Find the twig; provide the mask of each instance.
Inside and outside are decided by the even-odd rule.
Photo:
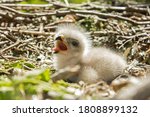
[[[11,56],[1,56],[1,55],[0,53],[1,58],[5,59],[6,60],[12,59],[13,60],[29,60],[28,58],[17,57]],[[32,60],[30,60],[30,61],[34,61]]]
[[[4,52],[9,50],[14,47],[20,44],[21,42],[22,41],[17,41],[17,42],[1,50],[0,49],[0,53],[4,53]]]
[[[144,33],[139,33],[141,34],[137,34],[129,36],[118,36],[124,39],[132,39],[138,37],[144,36],[148,36],[149,38],[150,34]]]
[[[0,31],[0,33],[4,35],[5,37],[4,38],[8,40],[12,40],[10,41],[15,42],[18,40],[16,39],[11,35],[7,33],[10,33],[5,31]],[[6,30],[6,28],[1,28],[0,26],[0,29],[5,30]],[[9,30],[7,30],[7,31],[8,31]]]
[[[102,31],[98,31],[90,32],[89,34],[96,36],[104,36],[112,34],[115,35],[120,34],[118,32],[114,31],[109,31],[106,30]]]
[[[121,12],[126,11],[133,12],[137,12],[140,13],[138,12],[143,13],[148,13],[148,12],[147,8],[141,8],[133,6],[130,5],[125,7],[124,6],[118,7],[120,6],[107,6],[109,5],[105,6],[95,5],[96,4],[89,3],[89,6],[91,6],[87,9],[95,9],[100,10],[104,9],[108,11],[116,11],[120,12],[121,10]]]
[[[55,2],[51,2],[51,5],[50,3],[48,4],[0,4],[3,6],[11,7],[15,7],[16,8],[17,7],[22,9],[24,7],[29,9],[42,8],[47,8],[45,9],[53,7],[66,8],[71,8],[82,9],[83,6],[87,6],[88,4],[87,3],[79,4],[69,4],[69,6],[66,5],[62,3]]]
[[[0,46],[5,44],[9,42],[10,41],[2,41],[1,43],[0,41]]]
[[[141,25],[150,24],[150,21],[143,21],[145,22],[139,21],[141,22],[133,20],[129,18],[117,15],[110,14],[102,13],[95,11],[91,11],[81,10],[83,11],[75,10],[70,10],[74,13],[87,14],[96,15],[103,18],[112,18],[122,20],[124,20],[134,24]]]
[[[96,16],[85,15],[83,14],[76,14],[76,16],[84,18],[92,18],[102,22],[107,22],[108,20],[100,18]]]
[[[6,60],[9,60],[7,58],[3,56],[1,52],[0,53],[0,57]]]
[[[11,3],[13,4],[0,4],[0,5],[10,7],[29,7],[36,8],[37,6],[37,8],[41,7],[45,8],[46,7],[52,7],[54,5],[52,4],[15,4]]]
[[[56,11],[49,13],[25,13],[17,11],[11,8],[9,8],[5,6],[0,6],[0,8],[11,11],[11,12],[15,13],[20,16],[29,17],[34,17],[49,16],[55,15],[58,16],[63,16],[67,14],[73,14],[71,13],[78,14],[76,13],[80,14],[97,15],[98,17],[105,18],[112,18],[122,20],[128,21],[128,22],[139,25],[143,25],[150,24],[150,21],[142,21],[144,22],[140,21],[136,21],[129,18],[117,15],[103,13],[95,11],[90,11],[84,10],[80,11],[82,10],[76,10],[60,11]]]
[[[123,12],[124,11],[137,12],[144,13],[148,13],[148,12],[147,8],[138,8],[143,6],[136,6],[134,5],[130,6],[132,5],[128,6],[111,6],[97,5],[92,3],[80,4],[70,4],[68,5],[67,1],[66,4],[54,2],[51,4],[38,5],[36,4],[1,4],[2,6],[13,7],[26,7],[30,8],[29,7],[33,9],[34,8],[43,8],[54,7],[54,6],[62,8],[78,9],[82,9],[93,10],[91,9],[95,10],[94,9],[98,10],[102,10],[104,9],[110,11],[119,11]]]
[[[133,30],[137,31],[141,31],[150,30],[150,26],[142,28],[137,28]]]
[[[54,35],[54,33],[46,32],[35,31],[25,30],[14,30],[16,29],[12,30],[12,32],[18,32],[24,34],[36,35],[40,35],[47,36]]]
[[[0,9],[6,10],[16,14],[20,16],[30,17],[31,16],[33,17],[37,14],[25,13],[21,12],[11,8],[4,6],[0,5]]]

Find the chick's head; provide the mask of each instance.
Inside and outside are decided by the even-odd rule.
[[[55,42],[53,50],[55,54],[66,55],[77,55],[77,56],[81,55],[86,54],[89,49],[90,45],[90,42],[89,37],[85,32],[84,30],[79,27],[74,25],[75,24],[60,24],[62,25],[58,25],[58,26],[54,39],[55,37]]]

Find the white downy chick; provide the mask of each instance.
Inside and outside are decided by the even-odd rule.
[[[92,43],[91,45],[90,37],[83,29],[73,24],[60,24],[62,25],[58,25],[58,27],[56,31],[55,40],[55,46],[53,50],[55,54],[54,55],[54,66],[56,70],[59,70],[69,66],[70,67],[72,67],[76,65],[80,65],[80,69],[77,75],[70,78],[69,79],[70,81],[75,82],[83,81],[87,83],[93,83],[97,82],[101,80],[107,81],[111,81],[117,76],[122,73],[127,64],[123,57],[122,57],[118,54],[108,49],[102,47],[98,48],[91,47]]]

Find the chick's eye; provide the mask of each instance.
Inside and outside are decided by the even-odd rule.
[[[71,43],[74,47],[78,47],[79,46],[79,42],[77,41],[72,41]]]

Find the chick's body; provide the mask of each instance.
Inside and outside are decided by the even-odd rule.
[[[80,72],[79,76],[80,80],[87,81],[85,82],[91,83],[99,81],[101,79],[105,81],[111,81],[117,76],[122,73],[124,69],[126,66],[126,62],[121,56],[110,50],[102,47],[98,48],[94,48],[89,51],[89,52],[86,56],[81,59],[83,59],[81,65],[82,66]]]
[[[59,52],[54,55],[54,65],[56,70],[59,70],[65,68],[63,67],[71,66],[80,65],[80,69],[77,75],[72,77],[68,79],[74,82],[78,82],[82,80],[83,81],[89,83],[94,83],[100,81],[98,80],[110,81],[112,80],[123,71],[126,66],[126,62],[123,57],[122,57],[118,54],[108,49],[101,47],[97,48],[93,48],[91,47],[90,36],[84,33],[86,32],[74,25],[67,24],[59,26],[55,37],[56,41],[55,45],[57,49],[54,50],[59,50]],[[58,39],[59,35],[63,35],[63,41],[62,38],[60,44],[58,44]],[[63,50],[62,45],[65,46],[66,50]]]

